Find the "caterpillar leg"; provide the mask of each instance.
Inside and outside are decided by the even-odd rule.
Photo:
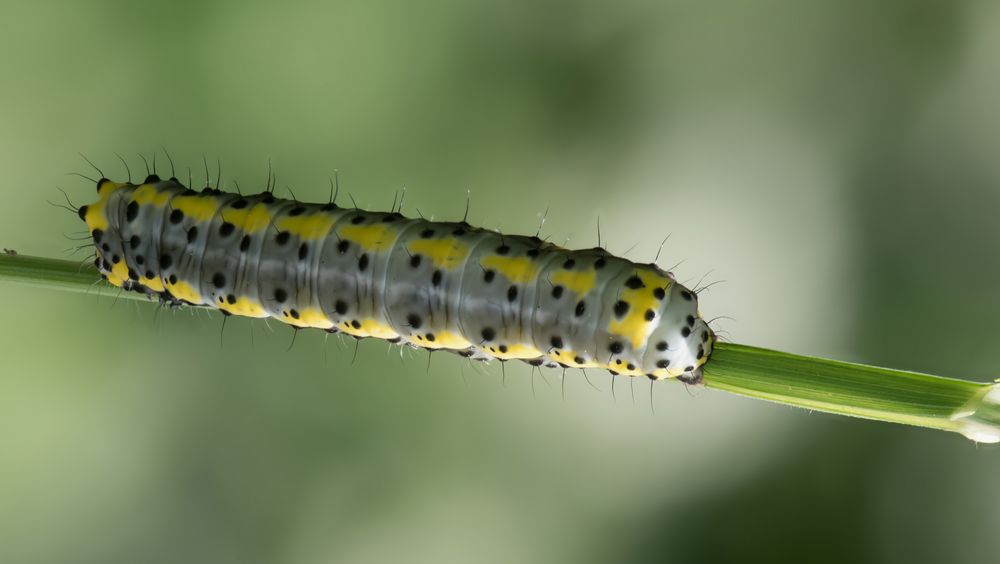
[[[703,379],[703,366],[699,366],[691,371],[677,376],[676,379],[688,385],[701,386],[704,384]]]

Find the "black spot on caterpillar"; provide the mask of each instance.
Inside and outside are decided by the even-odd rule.
[[[316,328],[361,338],[372,337],[429,349],[443,349],[474,359],[520,359],[534,366],[603,368],[618,374],[699,382],[700,368],[710,357],[716,337],[697,311],[697,296],[655,265],[640,264],[608,254],[604,249],[567,250],[533,237],[509,235],[456,223],[430,221],[327,204],[310,204],[276,198],[269,192],[247,196],[208,189],[196,193],[173,178],[164,181],[151,174],[142,185],[100,179],[97,201],[78,210],[95,242],[98,268],[111,285],[156,296],[170,305],[197,305],[221,310],[224,314],[260,318],[272,317],[297,328]]]

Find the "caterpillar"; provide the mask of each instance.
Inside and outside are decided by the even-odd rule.
[[[162,181],[154,172],[140,184],[97,180],[97,202],[78,208],[96,248],[95,264],[106,281],[125,290],[145,293],[171,306],[205,306],[229,315],[277,319],[295,328],[315,328],[360,338],[370,337],[431,350],[447,350],[471,359],[521,360],[534,366],[608,369],[613,375],[675,378],[690,384],[701,383],[702,367],[710,357],[716,336],[698,312],[696,294],[654,264],[638,264],[600,249],[568,250],[535,237],[507,235],[458,222],[438,222],[405,217],[395,210],[380,213],[328,204],[311,204],[275,197],[270,190],[246,196],[209,187],[197,192],[173,177]]]

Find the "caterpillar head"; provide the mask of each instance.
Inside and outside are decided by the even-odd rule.
[[[657,377],[674,377],[688,384],[701,384],[703,367],[711,355],[716,338],[715,334],[698,312],[697,295],[682,285],[675,282],[668,291],[668,305],[664,313],[664,318],[650,337],[645,363],[652,366]]]

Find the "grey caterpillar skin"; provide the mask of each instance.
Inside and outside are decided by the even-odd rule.
[[[96,265],[109,282],[125,289],[153,294],[170,303],[212,307],[232,316],[273,317],[297,328],[317,328],[359,337],[374,337],[430,349],[445,349],[473,359],[519,359],[536,366],[604,368],[616,374],[700,381],[701,367],[711,355],[715,336],[697,311],[697,296],[653,264],[640,264],[608,254],[604,249],[566,250],[534,237],[510,236],[460,223],[435,222],[326,204],[309,204],[275,198],[269,191],[247,197],[211,189],[195,192],[172,178],[164,182],[154,175],[139,185],[101,180],[98,184],[99,201],[80,209],[80,216],[89,226],[97,251]]]

